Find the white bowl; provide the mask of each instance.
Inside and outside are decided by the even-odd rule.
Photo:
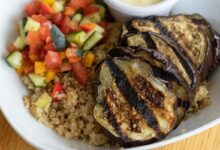
[[[144,6],[135,6],[129,5],[120,1],[121,0],[104,0],[105,2],[109,7],[111,12],[116,19],[120,21],[124,21],[134,17],[145,17],[151,15],[168,15],[173,6],[177,3],[178,0],[162,0],[162,1],[152,5]]]
[[[21,82],[13,69],[9,68],[5,61],[5,56],[7,55],[6,46],[15,39],[16,33],[16,25],[21,17],[20,15],[23,7],[29,0],[13,0],[13,4],[11,0],[0,0],[0,14],[1,18],[0,31],[0,97],[0,106],[1,110],[8,121],[18,134],[24,138],[29,143],[39,149],[48,150],[68,150],[72,149],[87,150],[103,150],[103,147],[94,147],[89,145],[89,144],[78,141],[74,141],[66,140],[58,135],[52,130],[37,122],[25,108],[22,100],[22,96],[27,93],[25,88]],[[210,78],[210,93],[212,101],[212,104],[204,109],[198,114],[193,116],[180,124],[180,126],[176,129],[165,139],[156,143],[135,148],[139,150],[144,150],[157,147],[177,141],[195,134],[215,125],[220,122],[220,99],[219,101],[220,93],[219,91],[220,87],[220,69],[217,69]],[[205,16],[220,33],[220,0],[214,0],[210,1],[204,0],[180,0],[173,12],[176,13],[182,12],[189,13],[198,12]]]

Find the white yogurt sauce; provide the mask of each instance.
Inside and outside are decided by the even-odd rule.
[[[130,5],[139,6],[145,6],[154,4],[163,1],[161,0],[119,0],[122,2]]]

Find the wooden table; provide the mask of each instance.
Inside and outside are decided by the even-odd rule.
[[[176,143],[161,148],[155,149],[158,150],[206,150],[220,150],[220,125],[218,125],[202,133],[192,137]],[[6,121],[0,111],[0,149],[3,150],[34,150],[34,148],[28,144],[18,136]]]

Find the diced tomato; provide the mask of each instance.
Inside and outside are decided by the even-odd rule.
[[[65,34],[68,34],[71,30],[70,26],[72,25],[70,25],[71,21],[70,18],[68,16],[64,16],[61,22],[61,28],[60,26],[61,31]]]
[[[45,16],[41,15],[32,15],[32,17],[31,18],[36,21],[40,23],[41,23],[42,26],[47,20],[47,18]]]
[[[41,13],[45,15],[49,15],[53,13],[53,11],[51,7],[46,3],[42,2],[41,5]]]
[[[56,48],[54,42],[53,42],[46,44],[44,47],[45,50],[48,51],[56,51]]]
[[[75,21],[71,21],[70,24],[70,28],[72,32],[76,32],[79,31],[79,23]]]
[[[25,60],[23,66],[24,64],[24,73],[27,74],[34,72],[34,63],[29,60]]]
[[[61,93],[63,90],[63,86],[58,82],[56,82],[53,89],[51,93],[51,97],[53,98],[53,102],[55,102],[57,99],[57,94]]]
[[[100,26],[106,29],[108,27],[109,23],[104,21],[101,22],[97,24],[101,25]]]
[[[47,68],[50,69],[54,69],[58,67],[62,64],[62,61],[58,52],[52,51],[48,51],[46,56],[45,57],[45,63]]]
[[[46,25],[42,25],[44,26],[41,26],[38,32],[39,32],[41,40],[46,41],[48,37],[49,35],[50,37],[50,30],[48,26]]]
[[[60,67],[60,72],[66,72],[72,70],[72,66],[71,65],[68,61],[64,61],[62,64],[61,69]]]
[[[25,6],[25,12],[29,15],[27,16],[32,16],[34,14],[38,14],[41,8],[41,2],[39,0],[35,0]]]
[[[12,44],[8,46],[7,50],[10,52],[12,52],[18,50],[13,44]]]
[[[92,0],[71,0],[70,5],[73,9],[85,8],[85,7],[89,5],[94,1]]]
[[[72,8],[67,6],[66,8],[65,6],[64,14],[67,16],[72,16],[75,12],[73,8],[72,10]]]
[[[90,5],[86,7],[83,9],[84,14],[86,15],[90,15],[94,13],[99,12],[99,8],[97,6],[93,5]]]
[[[43,42],[41,40],[39,32],[34,31],[32,32],[28,32],[27,39],[28,42],[30,47],[30,53],[34,54],[38,52],[43,46]]]
[[[27,48],[23,50],[22,53],[24,59],[29,59],[29,48]]]
[[[80,61],[81,58],[78,56],[77,55],[77,49],[73,48],[67,48],[66,51],[66,56],[68,59],[70,63],[74,63],[78,61]]]
[[[80,61],[78,61],[72,64],[72,69],[75,76],[78,82],[83,85],[86,85],[88,78],[87,71],[86,69]]]
[[[87,23],[80,25],[80,27],[83,31],[88,32],[94,29],[96,25],[95,23]]]
[[[60,12],[53,14],[52,18],[52,22],[57,25],[59,25],[57,26],[61,25],[61,21],[63,20],[63,14]]]

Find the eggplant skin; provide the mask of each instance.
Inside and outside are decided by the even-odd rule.
[[[125,23],[123,28],[126,29],[123,31],[122,38],[127,34],[132,33],[142,33],[151,32],[163,35],[170,39],[174,41],[175,45],[179,45],[178,46],[184,55],[197,69],[200,74],[201,81],[205,80],[216,65],[216,62],[218,62],[216,55],[216,46],[215,48],[216,39],[214,38],[216,35],[210,24],[202,16],[198,14],[188,15],[178,14],[180,15],[176,15],[167,17],[157,16],[150,16],[145,18],[137,19],[133,19]]]
[[[94,118],[112,137],[122,145],[127,147],[128,146],[140,145],[150,143],[162,139],[177,126],[178,119],[178,115],[176,111],[177,107],[178,99],[172,91],[159,79],[155,77],[149,64],[139,59],[130,59],[126,58],[114,58],[105,60],[100,66],[100,71],[99,75],[100,85],[98,85],[98,91],[97,104],[94,110]]]

